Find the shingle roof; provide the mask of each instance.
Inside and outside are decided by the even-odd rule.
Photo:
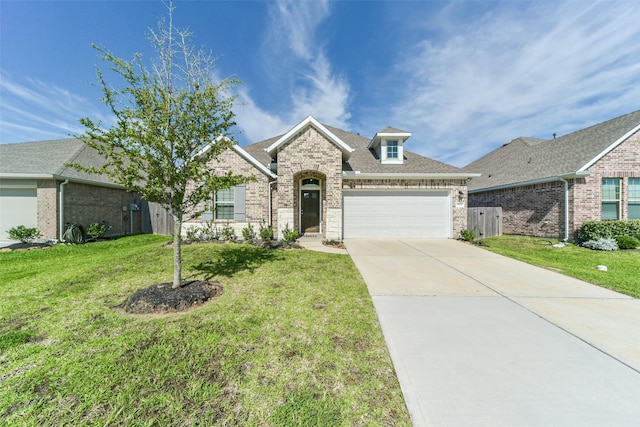
[[[349,146],[355,150],[347,163],[343,165],[343,171],[359,171],[363,173],[429,173],[458,174],[465,173],[462,169],[404,150],[404,165],[382,164],[373,151],[367,148],[371,139],[324,124],[323,125]],[[250,155],[263,164],[268,165],[271,159],[265,149],[283,136],[279,135],[275,137],[243,147]],[[407,132],[388,127],[396,132]]]
[[[464,167],[465,171],[482,173],[482,176],[473,179],[469,184],[469,190],[475,190],[496,187],[545,179],[578,172],[636,127],[640,126],[640,110],[551,140],[520,137],[502,146]]]
[[[0,178],[29,178],[46,177],[91,182],[102,184],[114,184],[106,176],[84,173],[64,165],[67,163],[76,162],[88,166],[94,166],[98,167],[104,164],[104,160],[97,151],[92,149],[79,139],[63,139],[55,140],[0,145]]]

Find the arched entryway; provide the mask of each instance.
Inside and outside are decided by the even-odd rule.
[[[295,181],[296,207],[295,205],[296,219],[296,228],[300,234],[322,234],[324,229],[323,201],[326,189],[325,182],[326,180],[324,175],[316,171],[307,171],[296,174]]]

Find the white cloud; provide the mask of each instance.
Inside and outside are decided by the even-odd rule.
[[[87,99],[77,95],[66,89],[35,79],[27,78],[19,82],[2,72],[0,79],[0,95],[3,101],[0,107],[0,143],[34,141],[36,140],[66,138],[74,134],[80,134],[85,130],[79,122],[80,118],[88,116],[95,120],[107,121],[111,120],[101,112]]]
[[[238,123],[250,140],[255,141],[270,137],[286,131],[307,116],[312,115],[319,120],[335,126],[347,128],[350,117],[348,110],[350,87],[347,79],[334,72],[321,43],[314,38],[317,28],[329,15],[329,3],[325,1],[294,2],[290,1],[278,1],[270,5],[268,30],[262,50],[262,58],[266,79],[272,87],[272,96],[278,97],[269,108],[259,106],[250,94],[250,89],[240,90],[240,101],[247,105],[238,109]]]
[[[475,159],[502,143],[520,136],[552,137],[554,131],[560,135],[637,109],[640,96],[640,26],[636,25],[640,12],[640,4],[633,2],[569,2],[515,2],[501,3],[473,21],[456,21],[459,14],[441,14],[454,21],[439,26],[454,32],[436,40],[422,40],[412,46],[411,52],[402,52],[406,59],[393,71],[407,79],[403,99],[394,106],[394,121],[414,132],[414,144],[419,142],[421,153],[461,166]]]

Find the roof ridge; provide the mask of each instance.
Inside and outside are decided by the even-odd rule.
[[[62,175],[65,170],[68,169],[67,163],[73,163],[74,160],[78,158],[82,151],[89,147],[85,142],[78,138],[67,138],[71,141],[76,141],[81,143],[75,151],[68,157],[68,161],[62,163],[58,169],[54,172],[59,175]]]

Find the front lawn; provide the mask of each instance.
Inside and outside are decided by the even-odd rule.
[[[184,246],[185,275],[195,278],[219,281],[225,290],[220,297],[196,309],[181,314],[136,316],[126,314],[118,308],[136,289],[171,280],[172,250],[164,237],[146,235],[76,246],[56,246],[50,249],[0,254],[0,418],[3,425],[27,426],[58,425],[186,426],[191,425],[300,426],[411,425],[366,286],[349,257],[301,250],[275,251],[245,245],[201,244]]]
[[[563,247],[554,247],[553,245],[559,243],[558,240],[505,235],[482,240],[488,250],[538,266],[554,270],[573,277],[635,297],[640,297],[640,251],[636,250],[628,251],[597,251],[570,244]],[[608,271],[600,271],[596,268],[600,265],[607,266]]]

